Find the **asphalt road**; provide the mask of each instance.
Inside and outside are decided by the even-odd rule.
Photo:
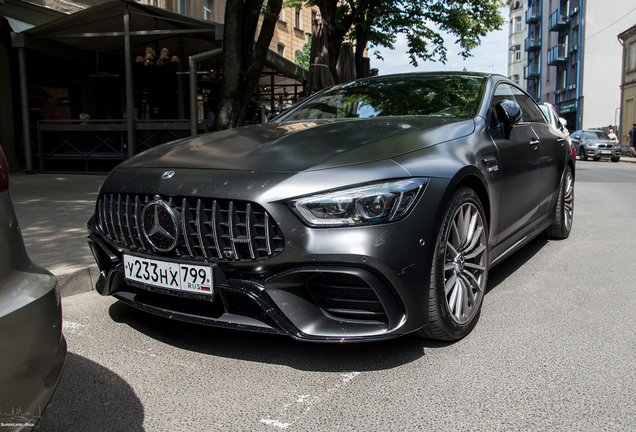
[[[636,431],[636,337],[634,327],[636,312],[636,264],[634,260],[636,201],[636,165],[606,162],[578,162],[576,172],[574,225],[570,238],[562,242],[537,239],[491,271],[480,322],[472,333],[456,344],[436,343],[409,336],[381,343],[334,345],[301,343],[285,337],[224,330],[176,322],[146,314],[92,292],[63,299],[64,329],[69,348],[66,368],[52,405],[41,420],[41,431],[439,431]]]

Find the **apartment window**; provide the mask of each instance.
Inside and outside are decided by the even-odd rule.
[[[278,44],[277,45],[277,52],[280,56],[284,56],[284,51],[285,47],[284,44],[280,43]]]
[[[515,33],[521,32],[522,30],[522,26],[521,17],[516,17],[515,20]]]
[[[519,84],[520,76],[519,74],[515,74],[512,76],[512,80],[516,83]]]
[[[281,10],[279,14],[279,18],[278,16],[279,21],[286,22],[285,19],[285,9],[281,9]]]
[[[301,29],[301,10],[300,8],[296,8],[295,11],[295,17],[294,24],[295,28],[300,29]]]
[[[204,18],[207,20],[212,20],[212,0],[204,0]]]
[[[177,12],[181,14],[186,14],[186,0],[178,0],[178,10]]]
[[[628,61],[628,70],[631,71],[636,70],[636,42],[629,44]]]
[[[558,72],[558,78],[557,89],[560,90],[565,89],[565,88],[567,84],[567,69],[564,69]]]
[[[515,61],[520,61],[521,59],[521,50],[518,50],[514,52],[514,57]]]
[[[314,21],[317,20],[317,12],[313,10],[311,12],[311,23],[313,24]]]

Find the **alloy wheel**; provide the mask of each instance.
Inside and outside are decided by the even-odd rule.
[[[567,231],[569,232],[571,228],[573,215],[573,204],[574,200],[573,181],[573,176],[571,170],[568,169],[563,189],[563,210],[564,224]]]
[[[485,291],[486,283],[487,249],[484,223],[480,213],[474,204],[467,202],[459,207],[453,217],[452,224],[448,232],[446,242],[444,274],[445,294],[448,309],[454,321],[460,324],[468,322],[478,311]]]

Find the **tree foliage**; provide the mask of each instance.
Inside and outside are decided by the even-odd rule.
[[[282,0],[268,0],[265,6],[263,0],[226,0],[223,42],[223,76],[221,82],[221,93],[217,110],[215,128],[220,129],[227,129],[242,125],[245,123],[250,100],[257,85],[273,35],[278,16],[282,7]],[[259,19],[262,13],[263,21],[259,31]]]
[[[488,32],[502,28],[504,20],[498,10],[504,5],[502,0],[344,0],[287,0],[284,6],[317,6],[320,10],[321,16],[327,23],[330,62],[329,66],[333,74],[343,40],[356,40],[356,68],[361,71],[363,52],[368,43],[370,49],[383,47],[393,49],[399,33],[405,35],[408,43],[408,54],[411,64],[417,66],[419,61],[439,61],[443,63],[447,60],[447,48],[440,33],[441,30],[457,38],[454,42],[461,47],[460,55],[466,58],[471,56],[470,51],[480,45],[480,41]],[[382,58],[377,50],[376,57]]]
[[[295,53],[295,63],[308,71],[310,64],[310,57],[311,37],[309,37],[307,43],[303,46],[302,50],[297,50]]]

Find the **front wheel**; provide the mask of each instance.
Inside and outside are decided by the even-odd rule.
[[[546,229],[545,233],[549,238],[558,239],[563,239],[568,238],[572,227],[574,199],[574,177],[571,167],[567,166],[565,174],[560,189],[554,211],[554,222]]]
[[[580,149],[580,156],[579,154],[580,160],[587,160],[587,155],[585,149],[581,148]]]
[[[488,229],[482,205],[476,193],[471,188],[462,188],[455,192],[446,208],[444,218],[437,237],[431,268],[431,277],[429,287],[429,324],[416,333],[425,338],[450,341],[461,339],[469,333],[477,323],[486,287],[488,272]]]

